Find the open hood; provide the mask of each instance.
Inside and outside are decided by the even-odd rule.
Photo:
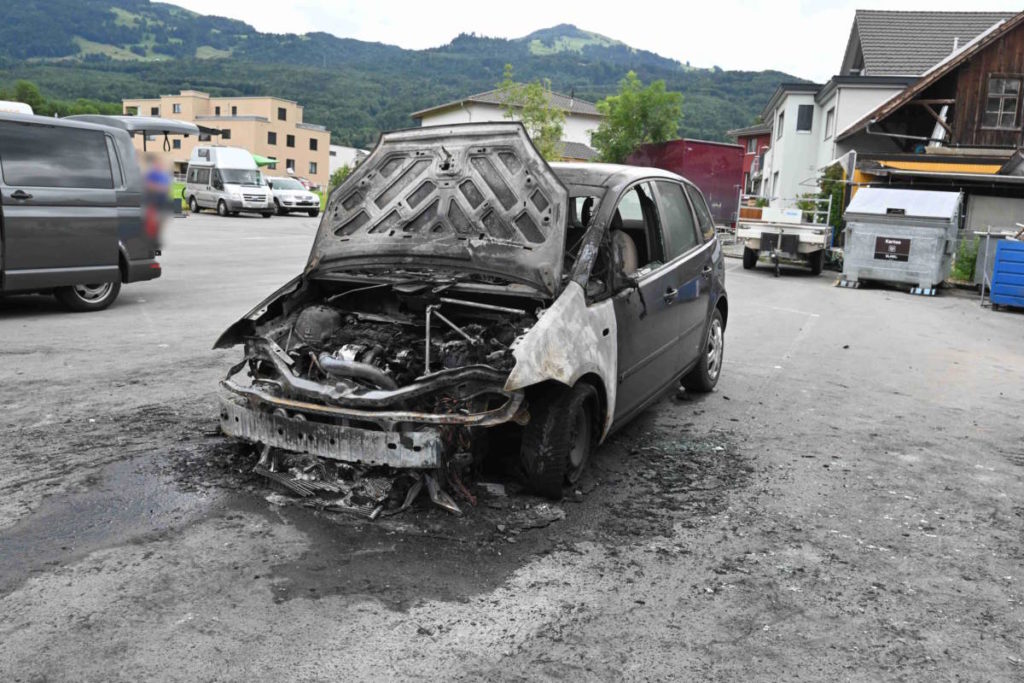
[[[533,286],[550,297],[557,292],[562,272],[568,192],[532,144],[522,124],[509,122],[453,125],[411,129],[383,134],[374,150],[331,195],[309,259],[307,272],[371,267],[460,270],[498,276]]]

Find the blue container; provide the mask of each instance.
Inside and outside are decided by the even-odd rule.
[[[998,305],[1004,305],[1024,308],[1024,242],[1018,241],[1001,240],[997,243],[993,275],[991,284],[990,297],[992,303]]]

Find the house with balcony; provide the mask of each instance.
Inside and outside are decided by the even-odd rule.
[[[302,105],[290,100],[268,96],[248,97],[212,97],[203,91],[185,90],[176,95],[165,95],[155,98],[123,99],[123,110],[126,115],[149,116],[189,121],[203,129],[216,131],[218,144],[242,147],[253,153],[277,161],[263,169],[266,174],[272,176],[293,175],[306,178],[325,188],[329,178],[329,161],[330,131],[323,126],[304,121]],[[140,152],[145,144],[146,151],[160,155],[175,173],[184,174],[192,149],[202,141],[198,138],[170,135],[167,140],[144,141],[137,135],[134,141]]]
[[[908,87],[836,132],[837,146],[856,151],[855,185],[869,184],[895,187],[961,191],[966,195],[965,228],[970,231],[1016,234],[1018,223],[1024,223],[1024,35],[1024,12],[997,22],[934,65]]]
[[[771,145],[759,159],[760,186],[758,194],[774,207],[787,208],[801,195],[816,192],[820,174],[834,163],[842,164],[848,175],[854,173],[852,153],[857,147],[841,135],[853,124],[915,83],[929,70],[1012,14],[995,12],[935,12],[859,10],[855,16],[839,73],[824,84],[782,83],[761,112],[761,120],[771,126]]]

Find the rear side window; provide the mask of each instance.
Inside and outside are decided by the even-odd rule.
[[[15,123],[2,123],[0,127],[0,165],[5,183],[10,186],[55,187],[97,189],[113,189],[113,180],[106,138],[103,132],[66,127]]]
[[[661,219],[668,258],[672,258],[685,253],[698,245],[700,241],[696,228],[694,218],[681,186],[673,182],[660,181],[656,182],[660,199]]]
[[[713,239],[715,235],[714,221],[703,196],[699,190],[692,186],[686,185],[686,191],[694,208],[700,231],[703,235],[705,242]]]
[[[210,180],[210,169],[206,168],[205,169],[201,168],[202,169],[197,169],[196,180],[197,184],[205,185],[209,184]]]

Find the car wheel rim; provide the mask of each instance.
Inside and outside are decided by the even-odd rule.
[[[572,431],[570,435],[571,444],[569,452],[569,479],[573,484],[579,477],[588,457],[590,446],[590,436],[588,415],[586,406],[581,406],[576,414]]]
[[[77,296],[84,301],[91,302],[95,302],[103,300],[109,293],[112,287],[112,283],[103,283],[101,284],[79,285],[74,286],[74,290]]]
[[[707,351],[707,369],[709,378],[716,379],[720,371],[722,361],[724,346],[724,342],[721,324],[716,318],[712,323],[708,338]]]

